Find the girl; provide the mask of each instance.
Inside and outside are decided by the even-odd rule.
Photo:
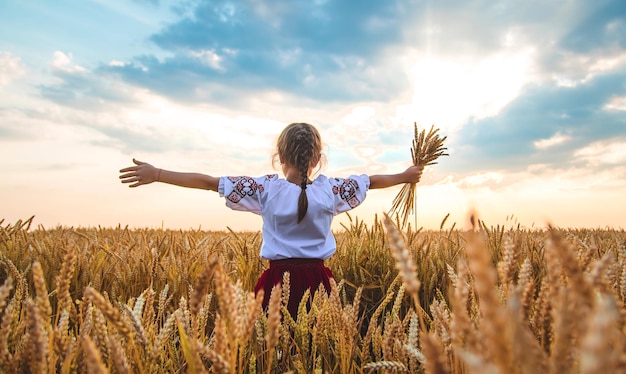
[[[254,178],[246,176],[228,177],[217,177],[195,173],[184,173],[165,170],[133,159],[135,166],[120,169],[122,183],[129,183],[129,187],[136,187],[156,181],[184,187],[205,189],[215,191],[226,198],[226,205],[232,209],[252,212],[261,215],[263,221],[260,257],[269,261],[269,267],[260,277],[254,291],[264,290],[263,307],[267,307],[272,288],[276,284],[282,282],[284,272],[290,272],[290,298],[287,308],[295,319],[301,298],[308,288],[313,295],[321,283],[329,293],[331,272],[324,264],[324,260],[332,256],[336,249],[336,242],[331,230],[332,219],[336,215],[354,208],[364,200],[368,189],[384,188],[405,183],[417,183],[420,179],[423,167],[411,166],[402,173],[386,175],[353,175],[347,178],[328,178],[322,174],[313,180],[309,179],[322,157],[322,144],[320,134],[314,126],[306,123],[292,123],[283,130],[278,139],[273,161],[279,160],[285,178],[280,178],[275,174]]]

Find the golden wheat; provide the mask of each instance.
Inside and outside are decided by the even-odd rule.
[[[337,253],[327,263],[340,282],[333,284],[330,296],[322,289],[306,292],[295,319],[285,310],[289,292],[289,275],[283,281],[283,288],[275,293],[268,312],[261,311],[262,296],[250,292],[267,263],[258,260],[259,233],[184,231],[118,228],[34,229],[22,222],[0,228],[0,372],[44,371],[49,372],[209,372],[252,373],[273,372],[349,373],[402,371],[431,373],[550,372],[623,372],[626,368],[626,270],[626,233],[622,230],[557,229],[531,230],[520,228],[489,227],[477,218],[472,233],[449,228],[436,231],[401,231],[387,216],[370,226],[350,216],[350,223],[337,233]]]
[[[108,373],[108,371],[102,360],[101,354],[96,345],[90,337],[83,337],[83,346],[85,354],[86,362],[86,368],[88,373],[103,374]]]
[[[7,303],[7,300],[11,291],[13,287],[13,279],[10,277],[6,278],[3,283],[0,287],[0,311],[2,311]]]
[[[445,150],[447,149],[443,145],[447,137],[442,138],[437,134],[439,130],[432,127],[426,135],[425,130],[418,131],[417,123],[414,123],[414,136],[412,144],[411,153],[413,165],[423,167],[436,164],[435,160],[441,156],[446,156]],[[409,215],[415,211],[416,183],[404,184],[398,195],[393,200],[390,214],[397,213],[401,223],[400,227],[406,227]]]

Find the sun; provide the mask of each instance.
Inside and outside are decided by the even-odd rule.
[[[428,56],[416,59],[412,73],[414,90],[411,103],[398,107],[398,115],[402,118],[417,121],[419,125],[428,126],[432,124],[446,132],[457,130],[469,121],[496,116],[509,103],[518,96],[524,85],[532,79],[531,72],[532,50],[520,50],[518,51],[505,51],[488,56],[474,57],[442,57]]]

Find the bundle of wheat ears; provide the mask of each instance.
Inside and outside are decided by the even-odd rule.
[[[448,156],[445,152],[448,149],[443,146],[447,136],[441,137],[438,134],[439,129],[432,126],[427,134],[424,129],[420,132],[416,123],[414,123],[414,137],[411,152],[413,164],[417,166],[427,166],[437,164],[436,160],[441,156]],[[416,211],[416,183],[409,183],[404,185],[398,195],[394,198],[390,212],[392,216],[397,215],[402,227],[406,227],[409,215]],[[417,227],[417,216],[415,226]]]

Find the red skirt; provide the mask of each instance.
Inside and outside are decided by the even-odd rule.
[[[267,309],[272,289],[275,284],[282,284],[283,276],[285,272],[290,272],[290,295],[288,303],[288,309],[292,317],[296,320],[298,307],[303,296],[306,290],[310,289],[311,297],[316,291],[322,283],[327,293],[331,291],[330,280],[333,276],[332,272],[324,265],[324,261],[320,259],[305,259],[293,258],[295,259],[273,260],[270,261],[270,267],[262,273],[254,289],[255,295],[260,289],[264,290],[263,308]]]

